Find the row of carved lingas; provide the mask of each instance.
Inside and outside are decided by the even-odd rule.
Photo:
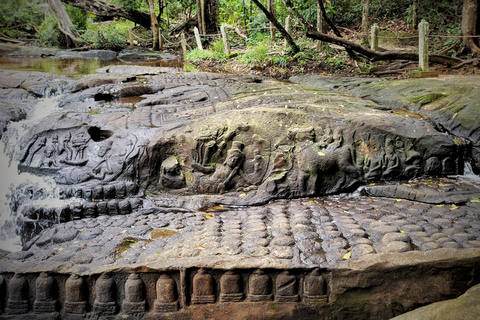
[[[97,201],[115,199],[123,199],[137,195],[139,189],[136,183],[127,181],[121,183],[102,185],[98,185],[92,188],[83,187],[79,187],[69,186],[64,188],[61,193],[61,198],[68,198],[75,197],[84,199],[90,201]]]
[[[41,273],[35,281],[36,297],[33,308],[35,313],[50,313],[58,311],[58,286],[55,278],[47,273]],[[106,272],[98,278],[95,284],[95,298],[93,308],[94,312],[101,315],[113,315],[117,313],[115,280]],[[64,307],[65,313],[78,314],[85,314],[87,310],[87,298],[88,290],[86,282],[82,277],[72,274],[65,283],[65,300]],[[8,283],[9,297],[6,304],[7,314],[23,314],[29,312],[29,287],[27,278],[17,272]],[[129,314],[136,313],[143,313],[147,311],[145,285],[138,274],[130,274],[125,283],[125,295],[122,306],[122,311]],[[156,282],[156,298],[154,302],[154,311],[158,313],[177,311],[179,306],[176,281],[166,274],[162,274]],[[191,304],[215,303],[216,299],[214,277],[203,269],[199,269],[193,279]],[[248,301],[256,302],[272,300],[272,277],[259,268],[249,276],[249,284]],[[238,302],[244,299],[242,277],[233,271],[227,271],[220,278],[220,302]],[[275,280],[276,288],[275,294],[277,302],[295,302],[299,300],[298,287],[298,279],[288,271],[284,271],[277,275]],[[304,277],[304,298],[305,302],[314,301],[321,301],[326,302],[325,287],[325,281],[317,268]],[[4,278],[0,276],[0,288],[4,287]]]

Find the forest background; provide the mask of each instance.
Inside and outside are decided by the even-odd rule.
[[[57,47],[76,47],[76,50],[101,49],[121,50],[129,45],[129,37],[133,39],[134,45],[181,53],[180,39],[183,33],[187,39],[188,51],[184,58],[191,63],[218,71],[256,72],[282,78],[299,73],[354,73],[387,70],[395,67],[381,67],[382,63],[373,63],[369,57],[349,51],[349,46],[341,46],[316,39],[310,34],[317,32],[368,47],[370,27],[375,23],[380,27],[380,50],[410,51],[418,52],[418,23],[422,18],[430,23],[428,42],[432,53],[468,59],[476,57],[479,53],[478,37],[467,38],[479,34],[480,25],[478,0],[453,0],[448,2],[436,0],[405,0],[393,1],[369,0],[174,0],[55,0],[2,0],[0,4],[0,41],[30,45]],[[267,12],[284,28],[287,16],[291,18],[289,34],[294,45],[285,42],[281,28],[276,28]],[[219,31],[220,25],[226,25],[232,53],[226,55]],[[198,49],[192,32],[195,26],[200,29],[204,50]]]

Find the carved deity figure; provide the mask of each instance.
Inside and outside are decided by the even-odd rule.
[[[400,172],[401,165],[399,157],[396,153],[393,141],[389,138],[386,138],[385,143],[385,148],[384,146],[385,153],[382,160],[382,169],[383,171],[382,178],[386,180],[390,180],[397,177]]]
[[[42,157],[39,164],[39,167],[49,167],[47,168],[54,167],[58,167],[58,164],[56,160],[56,150],[54,146],[52,145],[47,145],[44,149]]]
[[[239,141],[234,141],[231,148],[227,152],[227,157],[223,164],[218,164],[214,167],[207,167],[197,163],[193,163],[192,167],[199,172],[208,174],[213,173],[211,176],[205,179],[200,178],[199,185],[197,186],[202,192],[223,193],[231,188],[236,188],[241,186],[241,179],[242,181],[241,173],[245,157],[242,151],[243,149],[243,143]]]
[[[82,160],[84,157],[84,150],[85,150],[90,139],[90,137],[86,131],[82,129],[81,129],[76,132],[76,133],[73,139],[72,140],[72,146],[74,150],[74,154],[73,159],[76,160]]]
[[[65,153],[65,158],[66,160],[70,160],[72,159],[73,151],[71,145],[71,133],[69,132],[67,132],[64,137],[62,142],[58,149],[58,154],[61,155],[64,153]]]

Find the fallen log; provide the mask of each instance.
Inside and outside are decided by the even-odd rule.
[[[379,52],[370,49],[355,43],[339,37],[310,30],[307,33],[307,37],[313,39],[335,44],[342,46],[347,50],[352,50],[366,57],[371,61],[400,60],[418,61],[419,57],[418,53],[410,52],[393,51]],[[436,54],[429,54],[429,62],[452,66],[463,62],[463,59]]]

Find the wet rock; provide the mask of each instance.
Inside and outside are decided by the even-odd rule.
[[[132,48],[127,48],[122,50],[118,55],[118,59],[127,61],[132,60],[173,60],[178,58],[173,55],[165,52],[157,52],[150,50],[146,48],[138,47],[134,47]]]

